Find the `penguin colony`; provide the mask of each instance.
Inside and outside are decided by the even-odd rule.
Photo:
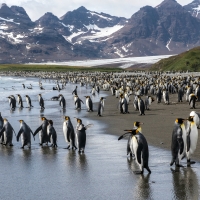
[[[60,79],[52,90],[62,91],[67,83],[72,83],[76,84],[80,83],[80,87],[86,87],[90,86],[92,88],[90,93],[94,96],[100,93],[100,88],[105,91],[110,91],[112,95],[118,99],[118,109],[121,114],[129,114],[129,107],[132,98],[132,105],[140,116],[144,116],[146,111],[150,109],[151,104],[155,101],[159,104],[163,101],[166,105],[170,105],[170,94],[177,94],[177,102],[183,102],[185,97],[185,101],[188,102],[188,108],[195,109],[196,101],[200,101],[200,77],[186,76],[179,75],[177,76],[170,76],[166,74],[154,73],[147,73],[143,74],[139,73],[122,74],[104,73],[97,72],[93,73],[69,73],[64,76],[59,76],[53,77],[49,74],[42,77],[43,79],[52,78]],[[200,123],[200,114],[192,110],[189,117],[185,118],[177,118],[174,123],[174,127],[172,133],[171,149],[172,159],[170,165],[175,164],[176,167],[181,167],[181,160],[186,158],[188,167],[196,162],[191,161],[191,156],[196,149],[198,137],[198,130]],[[31,149],[31,134],[35,140],[35,136],[39,133],[40,145],[46,144],[50,143],[52,147],[57,148],[57,136],[56,131],[53,126],[53,120],[42,117],[41,119],[43,123],[33,132],[29,126],[23,120],[19,120],[20,126],[20,131],[16,134],[8,120],[4,119],[0,115],[0,136],[1,144],[12,146],[13,132],[18,142],[21,136],[22,147],[27,146]],[[142,133],[141,122],[134,122],[133,129],[125,129],[126,133],[119,137],[118,140],[128,137],[127,148],[127,155],[134,158],[140,169],[141,170],[135,173],[142,174],[145,168],[150,174],[151,171],[148,165],[149,157],[149,152],[147,140]],[[63,128],[64,138],[68,145],[66,149],[78,149],[78,151],[84,153],[86,142],[86,131],[91,125],[84,126],[81,119],[76,118],[77,122],[75,131],[69,116],[64,116]],[[81,105],[85,103],[78,97],[77,85],[72,92],[74,96],[75,109],[81,109]],[[58,101],[62,109],[66,109],[66,103],[64,95],[60,94],[51,98],[52,101]],[[105,97],[100,97],[97,112],[97,116],[103,116]],[[86,99],[85,104],[87,108],[87,112],[93,112],[93,103],[90,96],[85,96]],[[10,108],[15,110],[16,106],[16,100],[14,95],[8,96]],[[41,109],[45,109],[43,96],[39,93],[38,98]],[[21,95],[17,93],[17,101],[20,108],[24,107]],[[31,98],[27,95],[25,95],[28,108],[32,108]],[[41,90],[45,90],[40,81],[39,86]],[[26,89],[33,89],[32,84]],[[27,88],[22,83],[23,89]],[[187,121],[187,126],[183,123]],[[59,82],[62,84],[61,88]]]

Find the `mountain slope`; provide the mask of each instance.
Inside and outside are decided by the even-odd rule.
[[[192,16],[200,19],[200,0],[195,0],[193,1],[187,5],[184,6],[185,10],[187,10]]]
[[[168,57],[170,58],[160,60],[159,62],[151,66],[150,70],[165,71],[188,71],[186,70],[193,71],[200,71],[200,47],[197,47],[190,50],[180,54],[176,56]]]
[[[107,40],[107,44],[110,46],[104,50],[109,54],[115,56],[127,57],[128,56],[144,56],[148,55],[171,54],[176,54],[194,47],[200,45],[200,21],[192,16],[179,4],[174,0],[164,0],[161,4],[154,8],[150,6],[146,6],[142,8],[136,13],[132,16],[128,23],[121,29],[113,34],[111,39]]]

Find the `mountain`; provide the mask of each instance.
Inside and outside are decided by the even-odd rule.
[[[14,6],[8,7],[5,3],[0,6],[0,63],[17,63],[40,62],[57,62],[73,60],[128,57],[141,56],[162,55],[166,54],[170,55],[179,53],[200,45],[200,20],[184,7],[183,7],[174,0],[165,0],[155,7],[147,6],[143,7],[128,19],[121,17],[112,16],[105,13],[98,13],[94,11],[90,11],[82,6],[75,10],[67,12],[66,14],[59,18],[48,11],[36,21],[32,22],[26,12],[22,7]],[[196,0],[191,3],[193,9],[198,7],[198,1]]]
[[[196,46],[200,45],[200,21],[196,18],[192,17],[190,13],[186,11],[183,7],[174,0],[164,0],[162,3],[154,8],[150,6],[146,6],[142,8],[132,16],[128,23],[124,27],[118,31],[111,35],[111,39],[108,39],[106,48],[103,50],[109,55],[115,57],[140,56],[168,54],[176,54],[192,48]]]
[[[187,10],[192,16],[200,19],[200,0],[195,0],[193,1],[187,5],[184,6],[185,10]]]

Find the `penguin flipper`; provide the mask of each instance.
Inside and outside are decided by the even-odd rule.
[[[143,147],[144,146],[140,143],[139,142],[136,154],[137,160],[140,165],[141,163],[141,155]]]
[[[36,129],[33,135],[34,136],[40,131],[42,130],[42,125]]]
[[[189,152],[190,148],[190,142],[191,144],[190,138],[190,134],[188,134],[187,137],[187,142],[186,140],[187,144],[187,152]]]
[[[22,132],[23,132],[23,128],[21,128],[18,133],[16,138],[17,140],[18,142],[19,140],[19,138]]]
[[[127,132],[125,133],[118,138],[118,140],[120,140],[126,137],[131,135],[131,133],[129,132]]]
[[[2,135],[5,130],[5,126],[4,125],[0,132],[0,138]]]

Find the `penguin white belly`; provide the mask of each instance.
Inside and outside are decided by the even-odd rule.
[[[186,133],[185,125],[183,123],[181,126],[182,132],[182,136],[184,144],[184,147],[183,152],[180,156],[180,160],[181,159],[184,157],[186,150],[186,136],[187,138]]]
[[[139,166],[141,170],[141,164],[143,163],[140,164],[138,163],[137,156],[138,143],[136,138],[137,137],[133,136],[131,142],[131,150],[134,154],[136,158],[136,162]]]
[[[66,143],[67,142],[68,143],[67,137],[67,133],[68,129],[66,124],[64,122],[63,127],[63,131]]]
[[[198,126],[199,128],[200,122],[199,116],[195,113],[197,112],[193,111],[190,113],[190,116],[194,116],[194,118],[193,119],[196,124],[197,128]]]
[[[90,101],[86,100],[86,107],[89,109],[87,110],[91,109],[89,107],[89,102]]]
[[[198,138],[198,131],[196,126],[195,123],[191,123],[191,127],[190,138],[190,151],[189,149],[190,154],[193,154],[196,149]]]
[[[22,132],[21,137],[21,144],[24,145],[24,134]]]

